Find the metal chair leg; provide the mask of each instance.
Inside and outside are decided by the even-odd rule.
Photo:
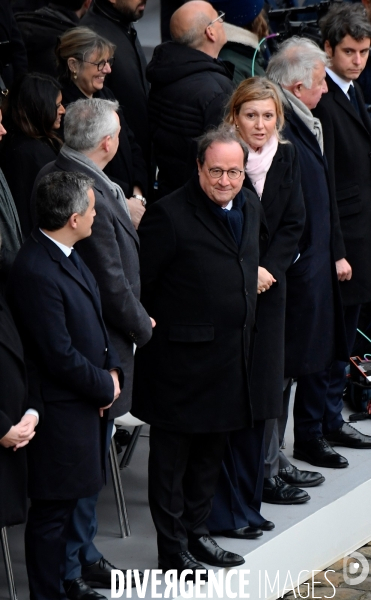
[[[17,600],[17,594],[14,579],[11,560],[8,543],[6,527],[0,528],[1,538],[1,543],[4,556],[4,560],[9,591],[10,596],[11,600]]]
[[[113,481],[114,490],[120,528],[121,537],[128,537],[131,535],[128,517],[124,495],[119,468],[118,459],[114,439],[112,439],[109,452],[109,458]]]
[[[144,425],[135,426],[130,438],[130,439],[120,463],[120,470],[121,470],[129,465],[136,445],[141,431],[143,426]]]

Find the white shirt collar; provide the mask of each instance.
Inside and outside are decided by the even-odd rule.
[[[73,247],[69,247],[61,243],[47,235],[42,229],[39,229],[43,234],[46,237],[58,246],[67,257],[69,257],[71,253],[74,248]]]
[[[354,84],[353,83],[353,82],[346,81],[340,77],[330,69],[331,68],[326,67],[326,71],[327,73],[330,77],[340,88],[347,96],[349,99],[348,93],[349,87]]]
[[[222,208],[225,210],[226,210],[230,211],[232,208],[233,204],[233,200],[231,200],[228,204],[228,205]]]

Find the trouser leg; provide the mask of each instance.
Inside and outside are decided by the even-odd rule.
[[[322,437],[323,433],[322,429],[322,425],[325,409],[330,377],[330,368],[318,372],[307,375],[303,375],[298,378],[294,406],[294,435],[295,441],[307,441],[314,438]]]
[[[59,600],[65,597],[61,590],[61,581],[64,577],[66,548],[66,529],[71,515],[76,504],[76,500],[36,500],[32,499],[29,511],[25,534],[26,567],[28,575],[31,600]]]
[[[190,434],[166,431],[151,425],[150,434],[149,480],[149,502],[152,516],[157,532],[158,549],[161,555],[172,554],[188,549],[188,528],[196,537],[208,532],[203,523],[209,513],[222,458],[226,434]]]
[[[338,429],[342,426],[343,422],[342,414],[343,404],[343,392],[346,380],[345,371],[348,362],[338,361],[334,361],[330,373],[330,381],[326,401],[323,423],[323,430],[325,434]],[[345,307],[343,312],[348,349],[348,353],[350,357],[355,341],[359,317],[361,306],[359,305]]]

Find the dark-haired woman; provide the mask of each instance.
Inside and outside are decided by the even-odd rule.
[[[5,118],[8,134],[0,151],[0,164],[12,193],[17,209],[21,225],[23,236],[27,237],[32,229],[32,224],[30,200],[35,179],[41,168],[55,159],[62,143],[57,133],[61,125],[61,118],[65,112],[62,102],[61,85],[53,78],[45,74],[31,73],[23,76],[14,84],[8,98]]]
[[[79,99],[90,98],[100,98],[108,100],[116,100],[110,89],[105,86],[105,77],[110,73],[113,65],[115,46],[91,30],[85,27],[77,27],[68,31],[61,36],[56,52],[60,70],[60,79],[63,86],[63,102],[65,106]],[[117,153],[104,169],[105,173],[122,188],[128,202],[128,206],[133,224],[137,229],[141,217],[144,212],[145,197],[147,192],[147,167],[140,147],[135,140],[134,135],[127,124],[121,107],[118,112],[121,128],[119,136],[119,147]]]

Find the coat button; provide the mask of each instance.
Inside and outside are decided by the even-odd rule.
[[[242,258],[240,258],[240,262],[243,262],[244,259]]]
[[[244,292],[245,290],[245,295],[248,295],[248,292],[246,288],[245,288]]]

